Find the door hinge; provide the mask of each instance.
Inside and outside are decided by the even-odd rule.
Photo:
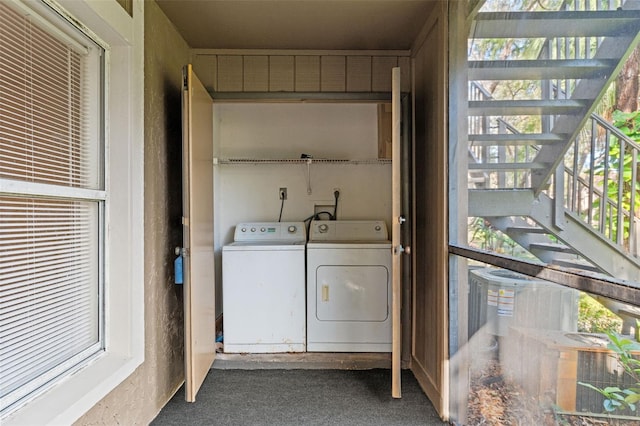
[[[180,247],[176,247],[174,250],[175,255],[184,257],[189,256],[190,251],[188,248]]]
[[[399,246],[394,247],[393,250],[394,255],[405,254],[407,255],[411,254],[411,247],[409,246],[397,245]]]

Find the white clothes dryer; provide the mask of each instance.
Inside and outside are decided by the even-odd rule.
[[[222,256],[224,353],[259,353],[304,352],[306,348],[305,309],[305,258],[306,228],[303,222],[278,222],[274,223],[241,223],[235,227],[234,242],[223,247]]]
[[[392,339],[391,298],[391,244],[384,221],[330,221],[318,220],[311,223],[309,241],[307,245],[307,351],[328,352],[390,352]]]

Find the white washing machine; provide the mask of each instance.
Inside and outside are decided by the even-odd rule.
[[[312,221],[307,246],[307,351],[328,352],[390,352],[392,339],[391,300],[391,244],[384,221]]]
[[[305,258],[306,228],[303,222],[278,222],[274,223],[241,223],[235,227],[234,242],[223,247],[222,256],[223,311],[224,319],[223,323],[224,351],[231,353],[259,353],[304,352],[306,348],[305,323]]]

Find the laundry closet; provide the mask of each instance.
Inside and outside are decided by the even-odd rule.
[[[391,160],[377,157],[385,154],[385,139],[377,137],[380,123],[386,123],[387,105],[371,102],[312,103],[284,102],[216,102],[214,106],[214,180],[216,184],[214,206],[217,264],[217,282],[221,283],[222,305],[215,308],[224,316],[223,339],[224,353],[332,351],[391,352],[391,247],[387,240],[391,216]],[[377,237],[384,243],[377,267],[359,258],[371,244],[353,250],[347,265],[342,265],[341,258],[313,260],[317,253],[344,253],[345,242],[365,236],[347,235],[356,226],[372,231],[379,230]],[[348,240],[329,248],[326,243],[314,249],[307,249],[305,264],[304,251],[305,236],[320,238],[336,225],[337,234],[329,238]],[[291,238],[298,239],[299,246],[289,246]],[[317,279],[316,269],[325,274]],[[319,226],[313,220],[326,221]]]
[[[432,68],[439,78],[429,81],[427,72],[416,80],[412,74],[416,64],[423,71],[430,55],[428,47],[436,45],[431,36],[441,37],[444,8],[439,8],[438,20],[425,23],[415,50],[328,50],[192,49],[193,83],[186,77],[187,98],[206,110],[187,115],[186,131],[182,140],[207,140],[209,147],[184,150],[185,157],[201,149],[190,165],[199,169],[186,180],[203,184],[205,176],[213,176],[211,189],[197,194],[190,185],[182,189],[191,200],[189,205],[197,212],[198,200],[210,201],[212,210],[208,217],[186,218],[185,232],[200,238],[214,238],[200,246],[205,251],[210,249],[213,266],[201,261],[198,282],[215,282],[215,290],[185,286],[185,361],[187,400],[192,400],[215,356],[208,345],[214,329],[224,329],[229,319],[224,300],[224,265],[225,249],[239,242],[239,235],[297,235],[302,225],[307,243],[304,270],[306,333],[315,327],[321,336],[316,342],[305,336],[305,347],[264,349],[236,347],[229,353],[336,352],[348,353],[378,352],[392,369],[391,395],[400,397],[400,367],[415,367],[420,383],[440,383],[443,371],[439,364],[424,364],[422,359],[436,360],[447,349],[443,346],[424,346],[438,351],[437,357],[423,352],[424,337],[412,335],[415,321],[436,311],[422,311],[428,305],[446,306],[442,297],[420,304],[419,311],[413,311],[412,299],[423,296],[422,287],[414,294],[411,283],[413,210],[410,205],[415,112],[425,116],[425,103],[444,105],[443,98],[426,93],[436,87],[446,89],[442,79],[447,67]],[[376,249],[390,260],[369,260],[348,265],[378,270],[365,279],[388,291],[388,298],[363,299],[358,309],[346,309],[354,299],[336,305],[343,315],[333,319],[334,309],[313,309],[359,287],[360,271],[339,272],[343,278],[338,288],[318,281],[313,294],[308,285],[318,279],[330,279],[335,266],[349,263],[348,259],[310,261],[310,251],[319,254],[324,250],[339,252],[327,236],[344,234],[361,243],[376,237]],[[334,327],[323,327],[331,322],[384,322],[388,336],[384,342],[366,337],[354,345],[353,336],[367,335],[368,331],[353,329],[326,345],[322,333],[337,334]],[[232,324],[262,317],[249,307],[243,317],[241,296],[239,313]],[[371,305],[377,306],[385,315],[352,316]],[[424,141],[425,120],[421,117],[416,135]],[[187,250],[186,262],[196,263],[194,252]],[[419,154],[424,155],[429,146],[421,142]],[[336,233],[335,223],[349,225]],[[423,164],[435,162],[425,155]],[[357,254],[361,246],[348,249]],[[312,325],[310,319],[326,323]],[[193,315],[188,304],[199,312]],[[243,324],[242,329],[252,329],[251,325]],[[224,345],[230,337],[223,333]],[[190,90],[199,85],[198,94]],[[442,334],[432,336],[440,342]],[[417,64],[414,54],[421,55]],[[425,228],[417,230],[423,236]]]
[[[399,184],[393,173],[393,118],[400,124],[401,62],[408,72],[408,58],[391,55],[379,56],[361,54],[349,56],[314,56],[317,68],[294,67],[299,62],[308,64],[309,56],[260,56],[242,57],[241,68],[225,76],[224,70],[235,57],[214,55],[217,91],[207,90],[213,96],[210,140],[213,166],[213,240],[217,330],[224,352],[236,353],[323,352],[392,352],[393,296],[392,239],[393,231],[392,189]],[[337,89],[343,92],[310,92],[302,94],[287,92],[240,94],[222,90],[232,76],[243,75],[241,88],[254,83],[261,70],[268,80],[267,89],[276,81],[280,83],[317,80],[317,89]],[[303,248],[311,236],[320,242],[301,259],[298,254],[277,258],[283,247],[267,248],[266,243],[280,237],[296,237]],[[392,75],[394,75],[397,110],[393,116]],[[200,83],[197,75],[190,69],[189,81]],[[290,270],[305,269],[304,274],[291,275]],[[360,85],[358,90],[347,92],[353,84]],[[262,58],[264,67],[256,66],[257,58]],[[345,87],[331,87],[341,80]],[[337,246],[326,245],[341,239]],[[301,251],[300,247],[291,246],[292,251]],[[361,243],[347,248],[346,243]]]
[[[304,55],[235,55],[202,53],[194,56],[194,71],[213,95],[214,223],[216,270],[216,313],[225,312],[222,303],[222,248],[233,241],[235,226],[239,223],[255,222],[302,221],[320,212],[328,212],[340,220],[384,220],[390,236],[391,224],[391,68],[400,66],[404,79],[401,89],[410,90],[410,60],[406,53],[389,51],[371,55],[366,52],[349,55],[314,55],[311,51]],[[280,189],[286,190],[286,200],[281,200]],[[317,218],[329,219],[325,213]]]

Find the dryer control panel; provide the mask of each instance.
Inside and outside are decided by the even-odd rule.
[[[352,220],[340,220],[336,221],[324,220],[315,220],[311,224],[309,241],[384,241],[388,240],[388,234],[385,222],[381,220],[370,220],[366,221]]]

